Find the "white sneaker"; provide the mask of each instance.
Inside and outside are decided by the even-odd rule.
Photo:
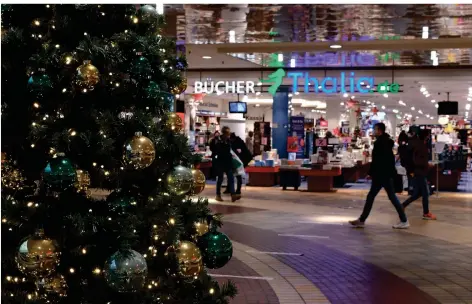
[[[407,229],[411,226],[410,225],[408,221],[404,222],[399,222],[399,223],[392,226],[392,228],[397,229]]]

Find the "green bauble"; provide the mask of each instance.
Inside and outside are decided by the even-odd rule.
[[[147,86],[146,86],[144,90],[145,92],[145,97],[149,99],[155,99],[159,98],[160,95],[161,97],[161,93],[160,88],[156,82],[152,81],[151,80]]]
[[[109,286],[119,292],[135,292],[142,289],[146,279],[148,270],[147,264],[145,258],[141,254],[134,250],[128,249],[130,250],[123,250],[115,252],[105,263],[104,271],[105,279]]]
[[[31,92],[36,93],[43,93],[51,89],[52,87],[52,83],[48,75],[43,73],[37,73],[39,74],[34,74],[29,78],[28,83],[28,88]]]
[[[170,193],[177,195],[183,195],[188,193],[192,189],[193,185],[193,175],[191,169],[184,167],[179,165],[179,166],[174,167],[173,171],[168,174],[167,179],[167,186]]]
[[[77,178],[77,174],[76,170],[74,166],[69,159],[65,157],[63,153],[57,153],[55,158],[51,159],[43,171],[43,180],[47,187],[54,191],[62,191],[67,189],[73,186],[76,182]]]
[[[141,22],[146,24],[157,25],[158,15],[159,15],[155,7],[151,5],[144,5],[142,6],[141,6],[138,12],[138,16]]]
[[[201,251],[203,256],[203,261],[206,267],[211,269],[215,269],[223,267],[231,258],[233,253],[233,249],[232,244],[230,240],[225,234],[215,230],[211,230],[200,237],[197,244]]]
[[[110,193],[107,198],[107,201],[109,205],[111,210],[119,213],[123,213],[127,211],[128,210],[130,206],[134,206],[137,204],[136,200],[131,194],[121,190],[121,188]]]
[[[146,57],[142,56],[140,56],[134,60],[131,65],[130,72],[131,73],[133,77],[140,78],[146,78],[151,75],[152,71],[152,69],[151,65],[149,61]]]

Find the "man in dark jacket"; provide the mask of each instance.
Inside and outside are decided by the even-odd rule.
[[[416,136],[410,139],[409,146],[411,146],[412,166],[410,170],[412,178],[413,188],[413,194],[402,204],[404,209],[414,201],[421,197],[422,197],[423,209],[423,219],[428,220],[436,220],[436,217],[429,210],[429,189],[427,181],[427,177],[429,168],[428,157],[429,159],[429,152],[426,144],[427,136],[426,132],[421,129],[419,137]]]
[[[229,190],[232,196],[232,200],[233,202],[240,198],[234,193],[234,178],[233,174],[232,165],[231,144],[229,139],[230,135],[230,128],[226,126],[222,128],[222,134],[211,141],[210,148],[212,152],[212,165],[215,169],[215,172],[217,176],[216,195],[216,201],[223,201],[221,194],[221,188],[224,174],[226,174],[228,183]]]
[[[245,143],[240,137],[235,135],[235,133],[231,133],[230,137],[231,147],[233,151],[239,158],[245,167],[247,167],[249,163],[252,159],[252,155]],[[235,193],[237,195],[241,195],[242,180],[242,176],[237,174],[236,178],[237,182],[237,187]],[[223,193],[227,194],[230,193],[227,186],[227,190]]]
[[[363,211],[359,219],[348,222],[355,227],[364,227],[365,220],[366,220],[370,213],[376,196],[383,187],[387,193],[389,200],[391,201],[399,215],[400,219],[399,223],[392,227],[396,229],[405,229],[409,227],[409,223],[402,207],[395,193],[393,182],[393,178],[396,176],[395,159],[393,151],[394,142],[386,132],[385,134],[385,124],[381,123],[377,123],[374,127],[374,131],[376,139],[372,153],[372,161],[370,166],[369,175],[373,181],[369,192],[366,201]]]

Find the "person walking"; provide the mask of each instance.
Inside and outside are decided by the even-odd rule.
[[[393,182],[393,178],[396,176],[395,159],[393,152],[394,141],[390,137],[385,131],[385,124],[381,123],[377,123],[374,127],[374,132],[376,139],[372,153],[372,160],[369,171],[369,175],[373,181],[365,203],[361,216],[357,219],[349,222],[352,226],[362,228],[372,209],[375,198],[381,189],[384,188],[387,193],[389,199],[395,208],[401,221],[397,224],[393,225],[393,228],[398,229],[405,229],[409,227],[409,223],[402,207],[395,193]]]
[[[212,162],[215,172],[217,176],[216,195],[216,200],[221,202],[223,200],[221,196],[221,188],[223,181],[224,174],[226,174],[227,178],[229,192],[231,193],[232,199],[232,203],[239,199],[234,190],[234,179],[232,165],[231,144],[229,139],[230,135],[230,128],[226,126],[222,128],[222,134],[214,138],[210,144],[210,148],[212,152]]]
[[[253,140],[254,132],[249,130],[248,135],[245,140],[245,143],[247,148],[251,154],[251,158],[254,154],[253,145]]]
[[[231,133],[230,138],[231,147],[233,151],[239,158],[243,164],[244,167],[247,167],[249,163],[252,159],[252,155],[249,150],[244,141],[239,137],[234,134],[236,133]],[[237,183],[237,187],[235,193],[237,195],[240,197],[241,193],[242,183],[242,176],[237,174],[236,179]],[[227,185],[227,188],[224,194],[230,194],[229,189]]]
[[[421,197],[422,197],[423,211],[423,219],[428,220],[437,220],[436,216],[431,213],[429,209],[429,189],[427,181],[427,177],[429,168],[428,159],[428,149],[426,143],[427,139],[427,133],[422,129],[419,136],[414,135],[409,141],[409,145],[411,148],[411,167],[409,171],[412,178],[413,192],[409,198],[402,203],[404,209],[414,201]]]

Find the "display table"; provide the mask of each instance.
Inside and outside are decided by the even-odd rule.
[[[333,185],[333,177],[341,175],[341,168],[334,168],[330,170],[312,169],[305,170],[303,169],[300,170],[300,175],[307,177],[307,192],[334,192]]]
[[[244,168],[246,172],[249,176],[249,182],[248,186],[269,187],[274,186],[278,184],[278,176],[279,168],[278,166],[274,167],[261,167],[252,166]]]
[[[207,180],[211,179],[211,175],[212,161],[204,161],[194,166],[198,169],[201,170]]]

